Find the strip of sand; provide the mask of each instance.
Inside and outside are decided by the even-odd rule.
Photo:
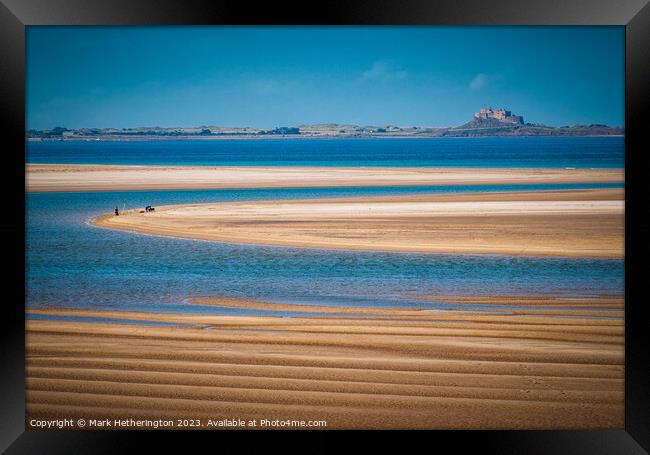
[[[437,294],[414,294],[412,295],[405,295],[404,298],[427,301],[433,301],[445,303],[450,302],[457,304],[510,306],[515,305],[523,305],[547,309],[560,308],[602,308],[623,310],[624,306],[624,300],[622,295],[605,295],[583,296],[572,297],[544,295],[537,296],[503,295],[499,296],[491,295],[462,295],[464,296]]]
[[[471,168],[377,167],[306,167],[291,166],[273,167],[251,166],[140,166],[49,164],[26,164],[26,190],[32,192],[117,191],[182,189],[271,188],[316,187],[461,185],[480,184],[541,184],[564,183],[623,183],[624,169]]]
[[[600,257],[622,258],[624,253],[624,189],[594,189],[590,190],[412,195],[403,196],[218,203],[156,207],[156,212],[143,213],[139,210],[126,211],[119,216],[105,215],[92,220],[95,225],[120,230],[195,239],[298,247],[407,252]]]
[[[202,419],[285,419],[326,420],[328,428],[496,428],[574,429],[583,428],[622,428],[624,424],[623,320],[527,315],[485,315],[470,313],[431,313],[416,309],[375,309],[365,317],[331,316],[286,318],[259,316],[231,316],[61,309],[29,310],[35,314],[155,320],[192,325],[166,326],[129,325],[117,323],[34,320],[27,321],[27,418],[95,418]],[[266,307],[273,303],[211,297],[210,305]],[[409,318],[401,321],[394,311],[406,312]],[[344,313],[358,308],[346,307]]]

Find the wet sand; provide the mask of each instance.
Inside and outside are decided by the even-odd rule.
[[[72,321],[27,320],[27,418],[114,418],[263,419],[327,420],[327,428],[534,428],[539,429],[624,428],[624,330],[621,311],[615,319],[577,317],[568,309],[562,318],[522,310],[519,315],[424,311],[420,308],[367,309],[364,316],[354,316],[360,309],[348,307],[337,312],[351,314],[295,317],[231,316],[60,309],[29,310],[31,314],[117,318],[184,324],[171,326]],[[211,297],[193,298],[193,304],[258,309],[286,309],[288,304],[275,308],[273,303]],[[289,309],[323,312],[321,307],[289,305]]]
[[[291,166],[273,167],[251,166],[133,166],[54,164],[26,164],[26,190],[32,192],[110,191],[182,189],[273,188],[316,187],[457,185],[480,184],[539,184],[558,183],[623,182],[624,170],[620,169],[472,168],[346,167],[305,167]]]
[[[599,308],[624,310],[624,301],[621,295],[600,295],[573,297],[546,295],[531,296],[513,295],[491,296],[481,295],[464,295],[460,296],[456,295],[432,294],[414,294],[412,295],[403,295],[404,298],[416,300],[432,301],[444,303],[451,302],[462,305],[495,305],[499,306],[522,305],[528,306],[530,309],[577,308]]]
[[[592,189],[584,190],[416,195],[280,201],[257,201],[167,206],[159,207],[152,213],[140,213],[140,209],[124,212],[118,217],[109,214],[92,220],[95,225],[118,230],[195,239],[296,247],[405,252],[599,257],[622,258],[624,251],[624,189]]]

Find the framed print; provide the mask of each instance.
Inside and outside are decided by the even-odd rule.
[[[303,433],[322,441],[341,430],[383,439],[398,435],[448,441],[463,451],[473,445],[493,453],[645,453],[648,449],[648,354],[642,295],[647,250],[642,132],[647,119],[649,7],[642,1],[618,4],[571,2],[553,7],[515,2],[406,2],[400,5],[360,2],[314,11],[266,6],[258,10],[229,2],[106,2],[99,5],[62,1],[4,1],[2,8],[4,55],[2,79],[8,173],[3,228],[9,237],[7,320],[4,345],[2,447],[9,453],[113,452],[124,443],[155,441],[158,434],[241,440],[249,430],[262,437]]]

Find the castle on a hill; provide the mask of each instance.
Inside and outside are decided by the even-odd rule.
[[[487,108],[483,108],[479,111],[474,114],[475,119],[487,119],[491,118],[504,122],[518,124],[524,124],[523,116],[512,115],[511,111],[503,109],[493,109],[491,107]]]

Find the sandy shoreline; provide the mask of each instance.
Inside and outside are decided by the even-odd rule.
[[[218,189],[377,186],[418,186],[441,185],[502,184],[596,183],[623,183],[624,169],[479,168],[337,167],[313,167],[283,166],[279,167],[247,166],[140,166],[41,164],[26,164],[26,190],[30,192],[115,191],[182,189]]]
[[[601,257],[622,258],[624,251],[624,189],[594,189],[589,190],[413,195],[404,196],[216,203],[157,207],[154,213],[141,213],[137,210],[128,211],[117,217],[108,214],[92,220],[95,225],[118,230],[195,239],[296,247],[405,252]]]
[[[623,320],[535,315],[487,315],[468,313],[430,313],[411,309],[399,310],[409,315],[400,320],[394,309],[376,309],[365,317],[333,316],[284,318],[259,316],[230,316],[61,309],[28,310],[35,314],[155,320],[191,325],[165,326],[130,325],[117,323],[27,320],[27,418],[105,418],[280,419],[327,420],[327,428],[622,428],[624,423]],[[212,297],[211,304],[254,308],[274,304]]]

